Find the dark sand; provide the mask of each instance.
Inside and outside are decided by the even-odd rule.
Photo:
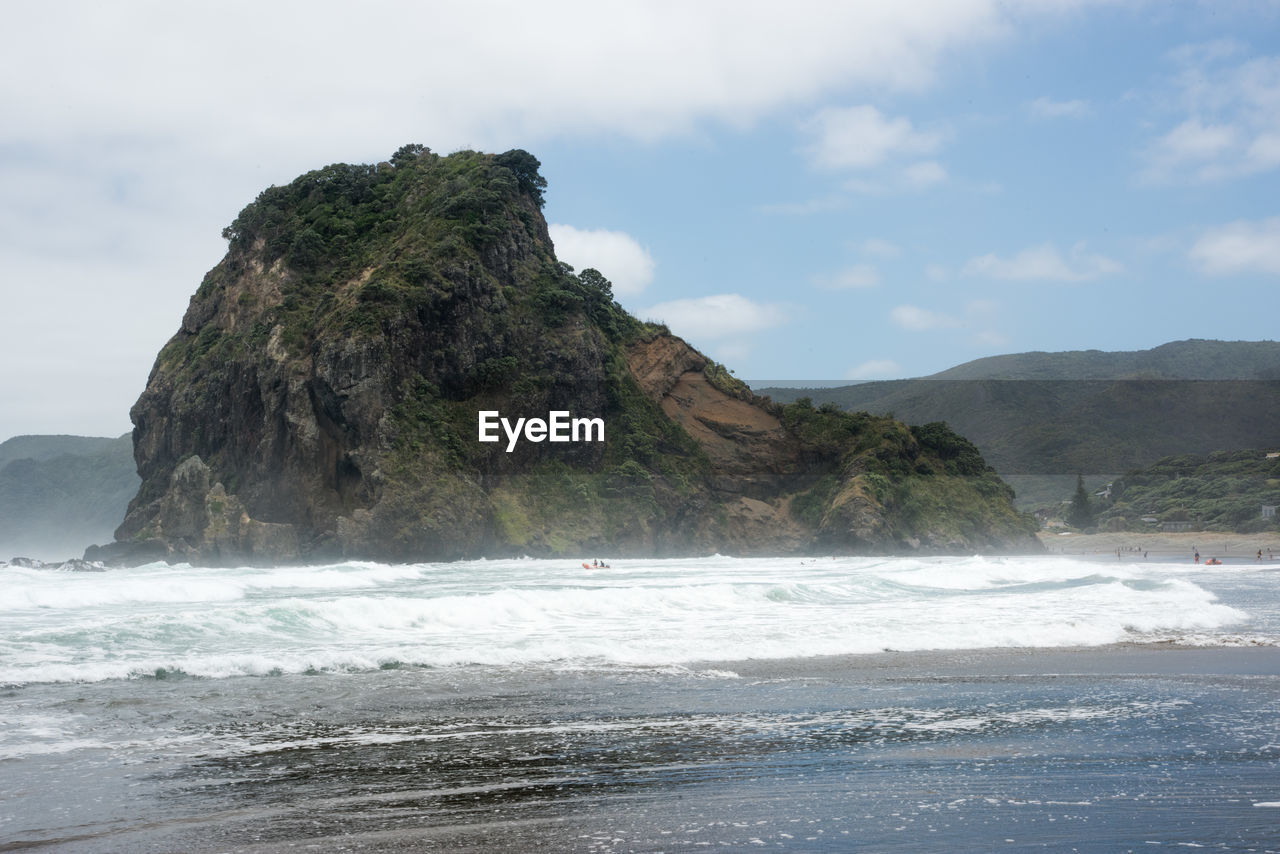
[[[95,719],[99,734],[171,731],[194,739],[161,751],[151,745],[6,762],[1,811],[20,811],[21,819],[0,824],[0,850],[169,852],[428,851],[527,852],[596,851],[1149,851],[1159,846],[1203,846],[1219,850],[1280,851],[1280,782],[1280,649],[1118,645],[1101,648],[891,653],[782,661],[721,662],[679,670],[505,674],[404,670],[377,673],[143,683],[34,686],[15,693],[26,708],[71,706]]]

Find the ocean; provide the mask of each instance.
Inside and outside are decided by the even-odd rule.
[[[1161,846],[1280,852],[1280,564],[1242,562],[1209,568],[1123,554],[1087,559],[1058,556],[617,560],[600,570],[564,560],[497,560],[428,564],[214,569],[155,565],[93,573],[0,568],[0,851],[647,851],[755,850],[828,851],[1148,850]]]

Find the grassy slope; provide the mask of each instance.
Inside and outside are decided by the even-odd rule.
[[[1280,530],[1277,519],[1262,520],[1260,509],[1262,505],[1280,505],[1280,458],[1268,460],[1261,450],[1214,453],[1205,457],[1186,455],[1166,458],[1143,470],[1132,472],[1117,480],[1113,486],[1112,504],[1099,515],[1099,528],[1106,530],[1145,530],[1152,527],[1141,522],[1142,515],[1153,515],[1163,520],[1187,520],[1205,530],[1247,533]]]

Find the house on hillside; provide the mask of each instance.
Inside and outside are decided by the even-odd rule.
[[[1192,530],[1193,522],[1182,520],[1175,521],[1166,521],[1161,523],[1161,531],[1166,533],[1185,532]]]
[[[1277,506],[1273,505],[1261,505],[1261,518],[1266,519],[1271,519],[1276,517]]]
[[[1058,529],[1065,528],[1066,524],[1062,517],[1062,513],[1056,513],[1048,508],[1039,508],[1032,512],[1040,525],[1041,529]]]

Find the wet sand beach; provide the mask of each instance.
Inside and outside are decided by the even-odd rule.
[[[485,851],[490,852],[769,850],[810,851],[1144,850],[1157,845],[1203,846],[1221,850],[1279,851],[1280,753],[1274,722],[1280,710],[1280,649],[1115,645],[1101,648],[888,653],[774,661],[709,662],[682,671],[614,673],[441,674],[421,671],[155,683],[142,699],[127,682],[101,686],[85,706],[84,689],[65,685],[29,688],[24,698],[99,715],[98,725],[167,730],[196,742],[173,748],[99,753],[87,768],[61,767],[55,756],[23,765],[38,781],[73,780],[63,799],[27,806],[27,818],[51,826],[59,810],[79,811],[70,833],[58,837],[8,832],[0,850],[107,852]]]
[[[1244,562],[1257,563],[1257,552],[1261,549],[1263,565],[1273,556],[1272,564],[1280,568],[1280,536],[1273,532],[1254,534],[1241,534],[1216,532],[1144,533],[1119,532],[1090,534],[1042,532],[1037,536],[1050,554],[1093,556],[1113,555],[1121,548],[1121,559],[1140,558],[1145,550],[1151,559],[1192,561],[1194,553],[1198,548],[1202,561],[1214,556],[1225,562],[1238,563]]]

